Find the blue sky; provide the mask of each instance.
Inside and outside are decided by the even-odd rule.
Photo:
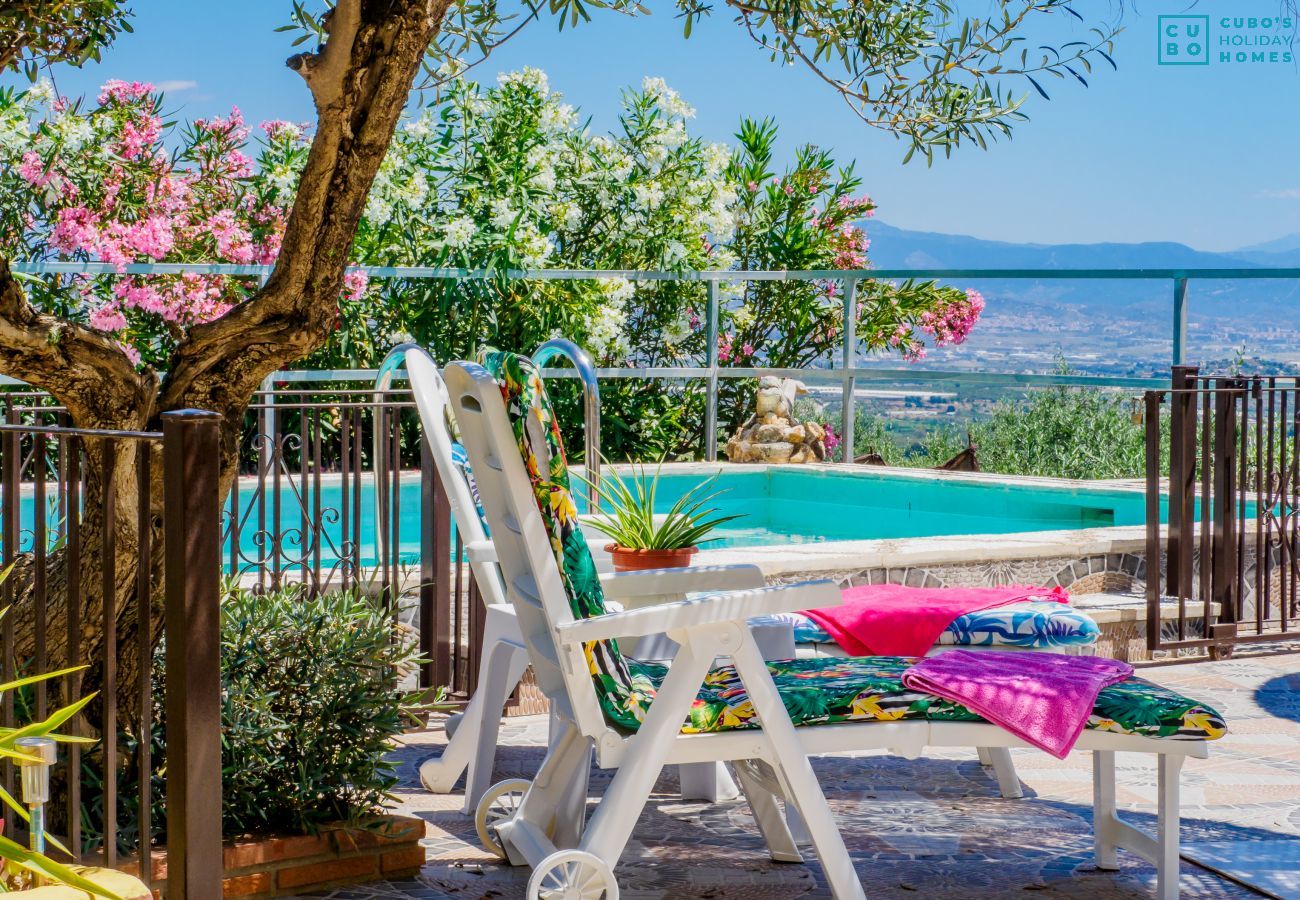
[[[984,152],[970,147],[928,169],[923,163],[901,164],[902,144],[862,124],[838,97],[800,69],[773,65],[723,13],[703,22],[689,41],[681,39],[680,23],[665,12],[636,20],[606,13],[578,30],[559,33],[551,22],[537,22],[479,70],[479,78],[528,64],[546,69],[553,85],[591,117],[597,130],[611,127],[621,88],[651,74],[664,77],[698,108],[694,132],[719,141],[730,138],[741,115],[777,117],[786,155],[800,142],[833,147],[841,160],[855,159],[883,219],[896,226],[1013,241],[1064,242],[1174,240],[1205,250],[1233,249],[1300,232],[1300,168],[1295,163],[1300,136],[1300,63],[1221,63],[1212,55],[1210,66],[1157,65],[1158,16],[1187,13],[1210,16],[1211,46],[1226,33],[1220,18],[1276,15],[1280,0],[1144,0],[1127,8],[1115,55],[1120,71],[1098,70],[1089,89],[1062,82],[1048,85],[1053,102],[1032,98],[1014,139]],[[57,71],[57,83],[65,94],[91,93],[106,77],[147,80],[168,88],[169,106],[185,118],[223,112],[237,103],[250,121],[313,118],[310,102],[301,80],[283,66],[291,38],[272,29],[287,20],[289,0],[225,0],[218,2],[134,0],[136,34],[123,36],[99,65]],[[1066,17],[1053,17],[1043,35],[1062,41],[1082,36],[1080,28]],[[1090,0],[1078,7],[1110,10],[1111,4]]]

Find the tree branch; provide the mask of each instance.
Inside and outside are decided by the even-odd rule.
[[[32,307],[4,257],[0,256],[0,369],[54,396],[65,407],[78,427],[142,429],[152,416],[159,383],[153,372],[138,372],[116,341],[97,331],[53,316],[42,314]]]
[[[193,326],[174,354],[172,365],[162,387],[158,410],[194,406],[217,411],[227,418],[226,439],[236,440],[246,404],[264,377],[322,345],[334,328],[353,237],[361,219],[368,193],[407,101],[420,64],[452,0],[391,0],[385,3],[341,0],[330,19],[327,43],[316,54],[292,59],[289,64],[304,75],[316,101],[320,118],[274,270],[263,289],[216,321]]]

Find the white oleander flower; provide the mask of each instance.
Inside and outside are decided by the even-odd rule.
[[[711,176],[716,177],[729,165],[731,158],[731,151],[726,145],[719,143],[709,143],[704,148],[702,153],[705,170]]]
[[[548,192],[555,190],[557,182],[557,177],[554,167],[548,166],[541,169],[530,178],[530,185],[540,190]]]
[[[549,92],[549,86],[548,77],[544,71],[535,67],[526,67],[522,70],[498,74],[498,84],[503,87],[513,84],[517,84],[534,90],[542,96],[547,96]]]
[[[686,143],[688,136],[684,124],[678,120],[659,132],[656,136],[656,142],[667,148],[674,149],[679,147]]]
[[[602,293],[612,302],[616,304],[622,304],[633,296],[635,292],[635,285],[627,279],[622,277],[598,278],[598,284]]]
[[[408,135],[417,139],[423,139],[428,137],[433,131],[433,125],[431,117],[427,110],[416,119],[406,122],[403,126],[403,131]]]
[[[634,185],[633,190],[637,208],[649,211],[656,209],[664,202],[665,194],[663,187],[656,182],[650,181]]]
[[[454,249],[463,249],[467,247],[477,232],[479,228],[472,218],[464,216],[453,220],[444,226],[444,244]]]
[[[586,343],[596,357],[626,354],[628,345],[624,331],[626,323],[627,313],[625,305],[611,302],[601,305],[588,320]]]
[[[53,83],[47,78],[41,78],[37,83],[33,85],[26,91],[24,99],[29,106],[33,107],[42,105],[47,106],[54,103],[57,95]]]
[[[670,323],[664,328],[663,337],[666,343],[670,346],[675,346],[688,338],[692,332],[688,324],[685,320],[679,319]]]
[[[393,212],[393,205],[378,192],[372,192],[367,201],[364,212],[365,217],[372,226],[383,226],[391,220]]]
[[[642,91],[653,99],[658,99],[671,92],[667,82],[661,77],[645,76],[642,82]]]
[[[510,206],[508,201],[504,199],[492,200],[489,205],[490,211],[490,221],[493,226],[503,230],[508,229],[515,221],[516,213]]]
[[[571,105],[560,103],[548,103],[543,109],[539,121],[539,125],[543,130],[554,131],[562,131],[571,128],[577,119],[577,113]]]

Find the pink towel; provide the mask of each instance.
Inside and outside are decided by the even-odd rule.
[[[905,686],[957,702],[989,721],[1060,759],[1070,752],[1085,726],[1101,690],[1133,675],[1132,665],[1111,659],[1036,652],[951,650],[923,660],[906,670],[901,679]]]
[[[1061,587],[1013,586],[982,588],[914,588],[890,584],[856,586],[842,591],[843,605],[803,612],[830,634],[843,649],[852,655],[924,656],[936,643],[946,628],[960,616],[1025,600],[1030,597],[1068,603],[1068,595]]]

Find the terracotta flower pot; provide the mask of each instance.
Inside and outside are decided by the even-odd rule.
[[[611,542],[603,548],[611,555],[616,572],[637,571],[651,569],[688,567],[697,551],[696,547],[690,547],[670,549],[644,549],[626,548]]]

